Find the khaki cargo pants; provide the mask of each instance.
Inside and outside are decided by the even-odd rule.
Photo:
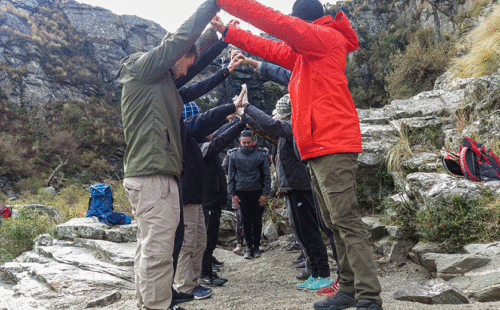
[[[207,238],[204,214],[203,209],[201,204],[186,204],[183,209],[184,215],[184,223],[185,227],[184,236],[184,241],[179,256],[174,282],[174,288],[180,292],[189,293],[199,284],[198,280],[201,275],[203,254],[207,244]]]
[[[338,258],[341,269],[340,274],[341,278],[339,291],[347,293],[355,293],[356,300],[363,299],[369,299],[381,305],[382,301],[380,297],[381,287],[377,276],[377,272],[368,239],[366,228],[361,220],[361,216],[356,196],[356,173],[358,168],[357,153],[339,153],[307,159],[312,181],[324,221],[327,227],[333,231]]]
[[[175,232],[180,219],[180,210],[178,186],[175,177],[167,175],[151,175],[125,178],[123,183],[126,193],[133,208],[133,213],[138,226],[137,239],[137,246],[134,265],[136,294],[138,303],[152,309],[166,309],[170,307],[172,296],[172,284],[174,272],[173,267],[173,253]]]

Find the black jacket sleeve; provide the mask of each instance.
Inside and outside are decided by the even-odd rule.
[[[262,63],[261,64],[261,70],[260,72],[263,77],[282,85],[287,86],[290,80],[292,71],[272,63],[264,62]]]
[[[232,158],[231,154],[228,154],[228,177],[227,181],[228,185],[228,193],[232,196],[236,195],[235,184],[236,167]]]
[[[257,108],[251,105],[247,105],[244,109],[246,114],[266,133],[272,136],[285,138],[289,139],[293,139],[293,133],[291,123],[288,121],[277,120],[273,118]],[[247,121],[246,117],[241,118],[245,121]]]
[[[222,68],[212,75],[196,83],[190,84],[192,85],[182,87],[178,90],[181,97],[183,101],[183,103],[187,103],[196,99],[204,95],[210,91],[226,79],[229,75],[229,70],[226,68]]]
[[[203,113],[195,115],[184,120],[185,131],[186,137],[194,138],[197,141],[202,141],[203,138],[212,133],[216,130],[221,126],[227,122],[226,117],[231,114],[235,113],[236,109],[234,104],[226,104],[221,106],[213,108]]]
[[[219,40],[211,46],[209,50],[203,54],[198,62],[190,67],[187,72],[186,76],[178,78],[175,82],[175,84],[178,89],[182,87],[211,63],[228,45],[225,41]]]
[[[270,168],[269,161],[267,155],[268,154],[263,154],[264,158],[262,165],[263,186],[262,191],[262,195],[264,196],[268,196],[270,192],[271,186],[271,181]]]
[[[241,121],[236,123],[235,123],[230,127],[226,130],[220,134],[216,136],[214,136],[208,147],[207,153],[204,158],[206,159],[210,159],[215,157],[235,139],[236,139],[241,132],[245,128],[246,124]]]

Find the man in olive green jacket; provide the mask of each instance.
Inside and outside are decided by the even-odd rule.
[[[125,177],[123,184],[133,209],[138,228],[137,237],[137,247],[134,266],[135,274],[136,298],[143,309],[172,309],[173,254],[174,239],[180,216],[180,207],[177,181],[182,170],[181,117],[184,105],[173,80],[186,74],[187,69],[196,60],[196,52],[193,48],[194,43],[218,10],[215,0],[206,0],[198,9],[174,34],[163,40],[161,44],[147,52],[129,55],[120,62],[119,81],[122,86],[122,121],[127,147],[124,158],[124,169]]]

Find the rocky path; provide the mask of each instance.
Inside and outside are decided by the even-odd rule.
[[[296,258],[297,253],[289,253],[284,250],[284,246],[278,241],[268,247],[267,251],[259,259],[246,260],[242,257],[234,254],[230,251],[220,249],[216,249],[216,257],[226,263],[221,269],[220,276],[230,279],[227,284],[213,289],[213,296],[209,299],[180,304],[187,310],[217,310],[221,309],[250,310],[313,309],[312,304],[323,299],[314,292],[296,290],[295,286],[298,282],[295,278],[296,271],[291,261]],[[500,309],[500,302],[488,303],[474,303],[466,305],[428,305],[412,302],[398,301],[393,298],[394,292],[406,281],[416,281],[428,279],[429,275],[424,268],[409,261],[404,264],[395,265],[389,264],[380,266],[379,273],[383,291],[382,295],[385,310],[447,310],[478,309],[487,310]],[[129,295],[119,302],[102,309],[110,310],[115,309],[133,310],[137,309],[133,300],[133,296]]]
[[[133,288],[133,255],[135,246],[135,242],[119,243],[101,240],[76,239],[72,242],[51,239],[47,234],[39,238],[34,251],[23,254],[17,261],[0,265],[0,310],[77,310],[89,308],[111,310],[137,310]],[[297,271],[291,262],[298,254],[284,251],[288,239],[285,235],[267,246],[261,258],[248,260],[229,251],[218,248],[215,253],[217,258],[225,262],[219,275],[230,280],[225,286],[213,288],[212,298],[181,304],[187,310],[217,310],[221,309],[254,310],[313,309],[313,303],[324,298],[311,291],[299,291],[294,286],[299,282],[294,278]],[[428,271],[423,267],[410,261],[397,264],[385,264],[379,263],[378,267],[382,288],[382,296],[385,310],[458,310],[465,309],[500,310],[500,301],[488,303],[480,303],[472,300],[470,304],[454,305],[429,305],[413,302],[394,300],[394,293],[407,281],[420,282],[430,278]],[[102,306],[104,297],[119,301]]]

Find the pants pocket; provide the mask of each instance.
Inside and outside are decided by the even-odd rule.
[[[357,218],[360,218],[360,212],[357,200],[355,186],[351,183],[347,183],[345,184],[339,184],[331,187],[331,189],[328,193],[328,198],[332,207],[331,214],[332,219],[335,224],[340,222]]]

